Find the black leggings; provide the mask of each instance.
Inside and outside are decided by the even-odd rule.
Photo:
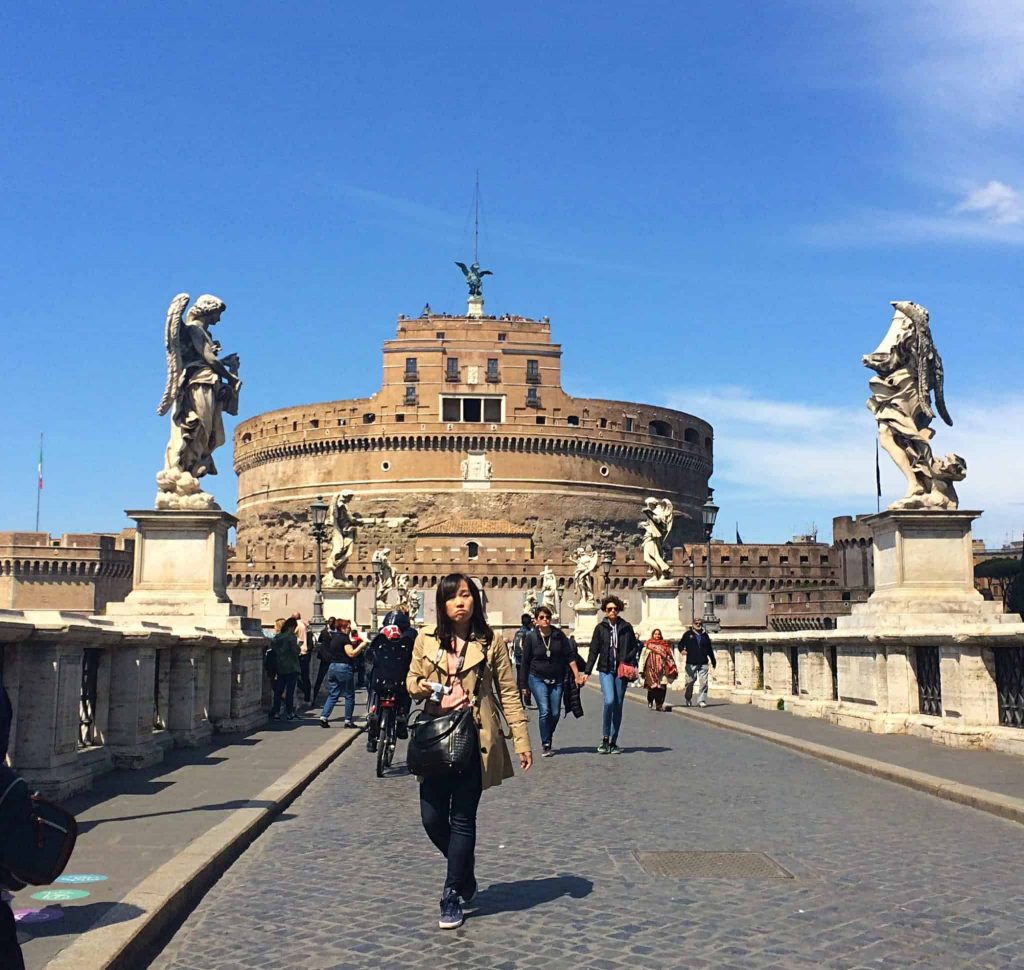
[[[16,925],[12,911],[7,902],[0,901],[0,965],[6,970],[25,970],[25,966],[17,939]]]
[[[463,895],[471,888],[475,877],[476,815],[482,791],[482,772],[480,759],[475,757],[472,767],[462,774],[438,778],[424,778],[420,784],[420,804],[423,827],[433,843],[447,859],[447,875],[443,891],[453,890]]]

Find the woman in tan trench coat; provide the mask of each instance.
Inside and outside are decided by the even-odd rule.
[[[440,928],[453,929],[463,924],[465,908],[471,905],[477,889],[474,867],[477,809],[482,791],[513,776],[513,766],[499,718],[503,715],[510,730],[520,765],[527,771],[533,762],[525,715],[505,641],[488,627],[478,589],[468,576],[452,573],[441,580],[436,593],[437,626],[434,632],[417,637],[407,680],[408,692],[413,699],[426,699],[424,709],[427,714],[447,713],[472,706],[477,695],[476,723],[479,731],[480,758],[473,761],[471,768],[457,775],[420,779],[421,816],[425,831],[447,860],[447,874],[441,901]],[[451,689],[437,702],[430,700],[433,681]]]

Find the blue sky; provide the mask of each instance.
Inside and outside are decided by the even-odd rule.
[[[162,317],[175,292],[214,292],[229,303],[218,337],[242,357],[242,417],[270,408],[370,393],[380,385],[380,343],[393,333],[396,314],[461,308],[465,286],[451,261],[471,255],[473,172],[481,170],[487,310],[551,317],[569,393],[670,404],[697,412],[716,426],[716,493],[727,538],[736,520],[746,541],[780,541],[815,524],[827,538],[832,515],[874,511],[874,425],[864,405],[868,372],[858,362],[885,334],[892,299],[914,299],[930,309],[955,428],[940,427],[934,447],[967,457],[962,506],[987,510],[975,533],[995,545],[1024,528],[1021,261],[1024,243],[1024,19],[1019,2],[719,3],[336,4],[332,3],[21,4],[5,14],[0,109],[7,150],[1,157],[0,287],[7,301],[5,390],[0,418],[0,530],[33,527],[38,432],[47,434],[42,526],[51,532],[113,530],[127,524],[122,509],[150,506],[168,427],[154,412],[163,387]],[[236,488],[226,453],[210,490],[230,509]],[[886,502],[901,493],[898,472],[883,463]]]

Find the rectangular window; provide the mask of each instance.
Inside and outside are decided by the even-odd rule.
[[[767,565],[769,561],[769,557],[765,555],[761,555],[759,558],[759,565]]]
[[[446,379],[451,380],[458,380],[459,374],[459,366],[458,359],[453,357],[448,357],[446,360]]]
[[[461,420],[461,401],[457,398],[442,398],[442,420],[446,422],[456,422]]]
[[[415,386],[407,386],[405,389],[405,403],[415,403],[417,398],[417,391]]]
[[[463,421],[468,422],[480,422],[482,414],[482,401],[478,398],[467,398],[462,401],[463,407]]]
[[[436,336],[437,339],[444,340],[445,338],[445,333],[443,332],[436,332],[435,336]]]
[[[405,374],[417,374],[417,358],[406,358],[405,363]]]
[[[809,564],[809,557],[805,555],[800,555],[799,560],[800,564]]]
[[[489,423],[497,423],[501,422],[501,400],[496,398],[484,399],[483,408],[484,420]]]
[[[787,556],[780,556],[780,565],[785,565],[789,563],[789,557]]]
[[[487,374],[496,374],[498,371],[498,358],[487,358]]]
[[[724,606],[726,598],[724,594],[714,594],[714,601],[716,606]]]
[[[748,593],[738,593],[737,598],[739,607],[749,607],[750,604],[749,595]]]
[[[539,404],[538,390],[534,387],[529,387],[527,393],[527,405],[535,406]]]
[[[400,423],[405,421],[405,413],[395,413],[395,420]]]
[[[748,564],[749,562],[749,556],[747,555],[741,555],[740,558],[740,563],[743,564]]]
[[[537,360],[528,360],[527,363],[526,379],[528,383],[540,383],[539,365]]]
[[[607,426],[607,419],[603,417],[599,419],[599,427],[604,430]]]
[[[721,562],[723,565],[727,565],[731,563],[731,557],[728,555],[723,555],[721,558]]]
[[[634,429],[634,418],[630,417],[625,417],[625,426],[624,430],[627,432],[632,432]]]
[[[498,341],[501,342],[505,342],[507,339],[507,334],[505,333],[499,333],[498,336]]]
[[[820,565],[829,565],[829,555],[820,555]]]

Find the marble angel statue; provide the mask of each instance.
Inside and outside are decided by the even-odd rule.
[[[653,570],[653,581],[669,579],[671,571],[670,566],[662,556],[662,546],[671,531],[674,519],[674,507],[669,499],[656,500],[652,496],[644,500],[643,517],[639,524],[642,534],[642,551],[644,562]]]
[[[864,365],[877,373],[869,381],[871,396],[866,404],[878,423],[879,443],[907,479],[907,494],[888,507],[895,509],[957,509],[958,499],[953,483],[966,478],[966,461],[954,453],[936,460],[930,443],[935,431],[929,426],[937,413],[947,425],[953,426],[944,399],[942,362],[933,342],[929,322],[929,312],[923,307],[910,301],[893,301],[894,313],[888,332],[876,350],[862,358]]]
[[[575,595],[575,607],[595,605],[594,576],[600,558],[590,543],[585,547],[581,546],[576,549],[575,553],[569,557],[575,564],[572,579]]]
[[[344,490],[335,494],[331,500],[328,513],[328,521],[331,526],[331,549],[323,583],[326,588],[336,588],[346,584],[345,570],[355,544],[359,515],[351,510],[349,506],[354,496],[354,491]]]
[[[543,569],[541,575],[541,597],[539,605],[545,607],[551,611],[553,618],[557,619],[558,615],[557,606],[557,578],[547,563]]]
[[[212,453],[226,441],[222,413],[237,415],[241,382],[238,376],[240,359],[234,353],[220,358],[220,344],[211,335],[210,328],[218,322],[227,305],[213,295],[201,295],[185,315],[190,299],[186,292],[174,297],[168,309],[165,324],[165,344],[167,364],[167,382],[156,412],[161,416],[170,412],[171,427],[162,470],[157,474],[158,492],[156,502],[157,509],[219,509],[212,496],[202,491],[199,479],[217,472]]]
[[[379,573],[376,569],[375,598],[379,609],[386,608],[388,594],[395,586],[395,573],[389,559],[390,549],[384,548],[373,552],[371,563],[380,563]]]

